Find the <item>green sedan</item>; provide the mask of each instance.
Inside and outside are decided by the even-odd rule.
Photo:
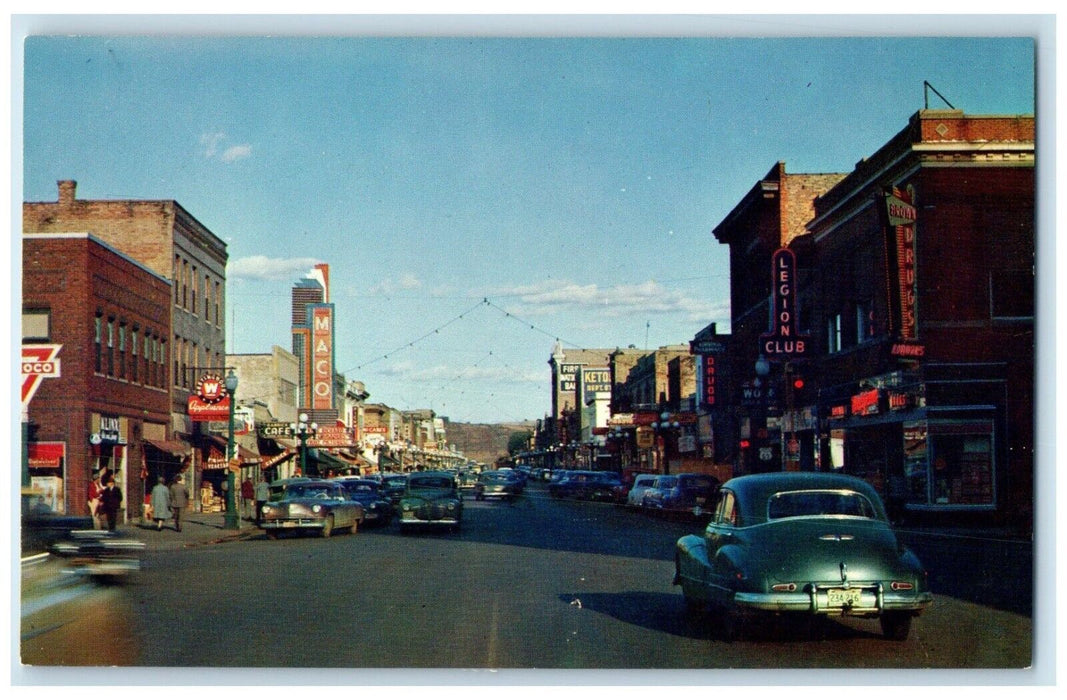
[[[912,619],[933,602],[925,571],[914,554],[900,544],[888,521],[881,499],[866,481],[839,473],[791,473],[754,474],[735,478],[722,485],[713,516],[703,535],[687,535],[676,542],[674,585],[680,585],[689,610],[711,607],[722,615],[724,637],[736,637],[743,621],[761,614],[789,614],[810,620],[836,616],[879,618],[885,638],[904,641],[909,635]]]

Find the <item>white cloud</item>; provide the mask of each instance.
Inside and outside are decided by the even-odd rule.
[[[223,147],[228,138],[224,132],[209,132],[202,134],[199,138],[203,157],[209,160],[219,160],[228,163],[247,158],[251,156],[251,146],[247,144],[240,144]]]
[[[265,256],[258,255],[230,261],[227,266],[227,277],[231,279],[254,279],[269,280],[286,279],[305,276],[308,271],[321,261],[315,258],[272,259]]]
[[[677,314],[688,320],[701,323],[730,316],[728,305],[692,297],[681,291],[669,289],[654,281],[650,280],[639,284],[610,286],[602,288],[595,284],[581,285],[564,281],[548,281],[538,284],[495,290],[490,296],[510,297],[506,303],[518,314],[543,315],[558,312],[594,313],[602,316],[621,317],[637,314]]]
[[[251,146],[247,144],[242,144],[229,147],[222,153],[221,160],[228,163],[250,157],[251,153]]]
[[[422,283],[413,273],[405,272],[396,277],[383,280],[376,284],[370,287],[369,291],[373,294],[379,294],[388,295],[421,288]]]

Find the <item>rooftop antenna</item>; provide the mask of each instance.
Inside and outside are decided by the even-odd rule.
[[[650,323],[651,322],[646,320],[646,334],[644,348],[646,351],[648,348],[648,339],[649,333]]]
[[[927,81],[924,80],[924,108],[929,110],[929,94],[931,90],[951,109],[956,109],[948,100]]]

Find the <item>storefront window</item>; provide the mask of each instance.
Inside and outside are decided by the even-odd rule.
[[[927,428],[925,422],[903,424],[904,460],[904,475],[907,487],[907,503],[924,504],[929,502],[928,485],[928,447]]]
[[[963,423],[959,424],[930,424],[930,438],[932,457],[932,473],[933,503],[940,505],[991,505],[995,504],[993,481],[993,450],[992,425],[987,423]]]

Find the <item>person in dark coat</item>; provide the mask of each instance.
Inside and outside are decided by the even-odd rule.
[[[103,512],[107,522],[107,530],[114,531],[117,525],[118,513],[123,501],[122,491],[117,487],[112,476],[108,476],[105,487],[100,496],[100,507]]]

